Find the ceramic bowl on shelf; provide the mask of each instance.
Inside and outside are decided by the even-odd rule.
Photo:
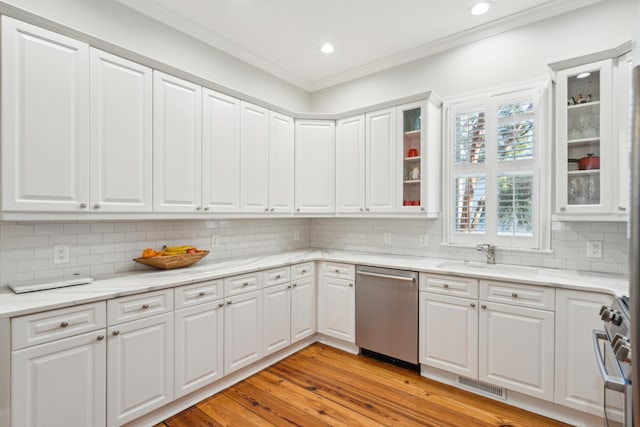
[[[417,149],[411,148],[413,149],[409,149],[407,153],[407,157],[416,157],[418,156],[418,152]]]

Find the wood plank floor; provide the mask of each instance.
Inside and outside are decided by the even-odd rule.
[[[367,358],[353,355],[316,343],[247,379],[205,400],[156,426],[161,427],[258,426],[422,426],[452,427],[481,426],[506,427],[546,427],[567,425],[514,407],[423,378],[417,373]]]

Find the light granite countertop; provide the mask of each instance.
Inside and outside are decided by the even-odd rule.
[[[327,261],[378,266],[440,274],[450,274],[481,279],[490,279],[553,287],[606,293],[617,296],[629,294],[628,277],[578,271],[499,264],[492,266],[480,263],[431,258],[341,251],[308,249],[197,265],[183,269],[160,271],[142,271],[97,278],[89,284],[36,292],[16,294],[8,288],[0,289],[0,319],[103,300],[235,275],[309,261]]]

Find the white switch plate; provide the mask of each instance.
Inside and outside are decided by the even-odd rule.
[[[52,262],[56,265],[69,263],[69,245],[53,245],[53,257]]]
[[[587,241],[587,258],[598,258],[598,259],[602,258],[602,242],[600,241]]]
[[[299,241],[300,239],[300,234],[299,230],[294,230],[293,237],[294,241]]]
[[[419,245],[423,247],[429,246],[428,245],[428,234],[420,234],[419,237]]]
[[[391,233],[385,233],[384,232],[383,237],[384,244],[391,244]]]
[[[215,248],[219,247],[220,241],[219,235],[214,234],[214,235],[211,236],[211,247]]]

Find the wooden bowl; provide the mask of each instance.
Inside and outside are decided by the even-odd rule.
[[[139,263],[159,269],[165,270],[181,268],[187,267],[197,262],[209,254],[209,251],[199,252],[190,254],[186,254],[167,256],[144,258],[134,258],[133,260]]]

